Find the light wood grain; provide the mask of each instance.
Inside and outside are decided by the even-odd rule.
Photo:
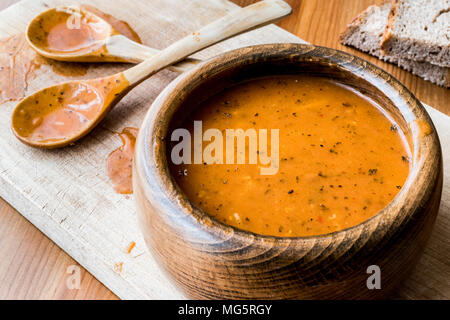
[[[15,210],[0,199],[0,257],[3,261],[0,265],[0,298],[17,299],[57,299],[62,298],[73,299],[108,299],[116,297],[86,271],[82,271],[83,279],[80,291],[68,290],[65,284],[67,277],[66,268],[76,262],[25,219]],[[343,47],[337,42],[337,36],[354,16],[370,4],[382,2],[369,0],[287,0],[293,8],[293,14],[279,23],[281,27],[312,43],[341,49],[363,57],[392,73],[410,88],[419,98],[450,115],[449,91],[427,82],[396,67],[349,48]],[[441,298],[450,299],[450,268],[449,264],[450,245],[449,241],[450,227],[450,210],[448,204],[441,209],[432,238],[421,261],[412,275],[399,290],[395,298],[420,298],[424,299]],[[164,38],[158,43],[153,43],[144,28],[137,31],[147,34],[147,43],[160,49],[183,34],[182,29],[171,24],[180,21],[167,17],[167,22],[156,28],[151,28],[148,32],[160,32]],[[212,7],[217,6],[223,10],[230,7],[222,4],[211,5],[209,1],[204,1],[198,8],[199,19],[191,25],[194,29],[208,21],[208,17],[204,18],[205,12]],[[108,143],[108,151],[120,142],[113,137],[105,137],[104,130],[88,143]],[[174,75],[163,71],[163,83],[157,87],[151,86],[152,94],[156,94]],[[110,119],[104,124],[108,127],[119,128],[125,125]],[[0,10],[16,0],[12,0],[1,0]],[[240,5],[247,5],[256,1],[246,0],[235,0]],[[138,18],[142,18],[142,14],[138,12],[137,16],[128,20],[133,26]],[[124,112],[117,111],[115,116],[123,116],[129,108],[123,106]],[[171,9],[161,5],[157,7],[167,13]],[[134,100],[130,100],[130,109],[139,104]],[[113,13],[113,9],[107,4],[103,10]],[[444,192],[444,197],[450,198],[448,187]],[[127,5],[123,12],[137,8]],[[444,160],[445,165],[449,163],[448,155]],[[434,118],[445,119],[435,113]],[[144,94],[146,89],[141,89],[138,94]],[[445,141],[450,140],[448,133]],[[443,127],[449,123],[440,123]],[[147,0],[141,2],[158,2]],[[128,244],[124,240],[123,247]],[[214,14],[209,19],[214,19]],[[91,1],[97,3],[103,1]]]
[[[258,28],[273,22],[289,14],[292,10],[282,1],[261,1],[257,4],[249,5],[242,9],[230,12],[226,15],[217,20],[210,23],[195,31],[195,35],[189,34],[170,45],[154,56],[131,68],[124,71],[123,74],[132,86],[140,83],[158,71],[169,65],[186,58],[195,53],[214,44],[252,29]]]
[[[2,200],[0,207],[0,255],[2,262],[0,266],[0,299],[117,299],[117,297],[68,255],[11,207]],[[67,268],[74,265],[80,267],[81,277],[80,290],[71,290],[65,285],[68,278]]]

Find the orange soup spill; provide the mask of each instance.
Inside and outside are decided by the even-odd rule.
[[[122,142],[122,146],[110,153],[107,159],[107,169],[108,175],[113,184],[115,192],[122,194],[129,194],[133,193],[132,178],[132,165],[134,154],[134,148],[138,129],[130,127],[122,129],[122,132],[118,134]]]
[[[409,173],[410,155],[405,138],[397,125],[384,114],[379,106],[344,86],[324,78],[301,76],[281,76],[254,80],[229,88],[205,102],[188,118],[182,127],[187,128],[193,136],[193,120],[202,120],[203,131],[214,127],[224,133],[226,129],[279,129],[279,169],[275,175],[260,175],[261,164],[190,164],[170,165],[175,180],[191,201],[205,212],[223,223],[259,234],[288,237],[326,234],[356,225],[370,218],[390,203],[402,187]],[[248,151],[248,138],[245,143]]]
[[[26,40],[25,34],[19,34],[0,41],[0,103],[17,100],[24,97],[30,81],[36,77],[36,71],[43,66],[50,66],[42,71],[43,73],[50,71],[55,74],[72,77],[85,75],[89,67],[89,64],[73,63],[69,63],[48,59],[37,54],[29,45]]]
[[[28,82],[34,75],[33,71],[39,68],[40,64],[36,60],[36,54],[27,43],[24,34],[20,34],[1,40],[0,41],[0,103],[19,99],[23,97],[28,86]]]

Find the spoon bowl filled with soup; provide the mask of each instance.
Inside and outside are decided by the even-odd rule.
[[[296,44],[278,44],[249,47],[229,52],[209,60],[179,77],[157,97],[143,123],[137,140],[133,178],[140,223],[147,245],[164,268],[190,298],[265,299],[368,298],[386,297],[415,264],[429,235],[438,209],[442,186],[442,163],[439,141],[429,117],[417,99],[393,77],[362,59],[332,49]],[[383,281],[381,289],[370,288],[368,270],[381,270]]]

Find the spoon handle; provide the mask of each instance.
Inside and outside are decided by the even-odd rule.
[[[123,35],[117,34],[119,35],[114,35],[108,38],[106,42],[106,49],[109,55],[120,58],[128,62],[141,62],[150,58],[151,58],[161,51],[141,44],[131,40]],[[200,60],[189,58],[187,58],[182,61],[174,65],[167,67],[172,71],[180,73],[184,72],[192,68],[202,61]]]
[[[183,59],[188,56],[198,51],[228,38],[270,23],[291,13],[291,9],[289,5],[280,0],[265,0],[232,12],[218,20],[211,23],[202,28],[197,32],[191,34],[174,43],[154,56],[131,68],[122,73],[133,87],[163,68]]]

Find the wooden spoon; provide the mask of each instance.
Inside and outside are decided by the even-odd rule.
[[[43,89],[25,98],[15,107],[12,117],[12,129],[17,138],[24,143],[34,147],[43,148],[52,148],[63,147],[76,141],[87,134],[102,120],[115,104],[134,87],[161,69],[181,60],[198,51],[230,37],[272,22],[291,13],[291,7],[281,0],[266,0],[232,12],[220,19],[183,38],[141,63],[123,72],[107,77],[88,80],[80,80],[68,82]]]
[[[41,55],[54,60],[77,62],[141,62],[157,54],[158,50],[145,46],[130,39],[119,33],[110,23],[94,13],[78,6],[59,6],[40,13],[29,23],[26,32],[26,39],[30,46]],[[180,72],[199,63],[196,59],[187,59],[175,66],[169,67],[173,71]]]

